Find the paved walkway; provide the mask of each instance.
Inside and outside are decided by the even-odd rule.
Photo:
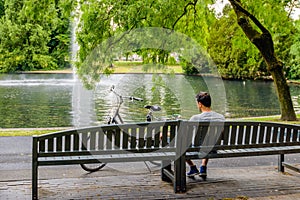
[[[290,199],[300,199],[300,174],[289,170],[284,174],[278,173],[276,168],[277,160],[277,156],[261,156],[259,157],[229,158],[225,159],[211,159],[209,166],[208,177],[207,181],[203,181],[198,177],[194,180],[188,179],[187,188],[187,192],[183,194],[174,194],[173,189],[171,184],[161,181],[159,168],[149,164],[148,167],[143,163],[121,163],[109,164],[100,171],[95,173],[89,174],[82,170],[79,165],[67,166],[39,167],[39,195],[40,199],[201,199],[210,200],[223,199],[221,200],[238,199],[242,200],[251,199],[259,200]],[[0,200],[24,200],[31,199],[31,137],[0,137]],[[292,163],[300,163],[300,154],[292,154],[286,156],[286,161]]]
[[[171,184],[160,181],[159,168],[152,168],[151,172],[145,170],[145,174],[137,164],[139,169],[134,170],[133,166],[130,171],[116,170],[125,165],[119,164],[111,167],[108,165],[101,171],[90,174],[85,173],[78,165],[69,170],[65,167],[51,167],[40,167],[39,194],[40,199],[207,199],[211,200],[220,199],[242,199],[240,200],[253,199],[271,200],[278,199],[300,199],[300,174],[289,170],[284,174],[278,173],[276,167],[270,166],[241,167],[233,168],[228,167],[224,168],[214,167],[209,168],[209,176],[206,182],[198,177],[193,180],[188,178],[187,187],[187,192],[183,194],[175,194]],[[0,200],[11,199],[31,199],[31,182],[30,178],[24,178],[21,180],[10,180],[0,181]],[[30,169],[23,172],[28,174],[26,177],[30,177]]]

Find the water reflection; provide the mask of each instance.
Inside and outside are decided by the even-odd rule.
[[[40,75],[42,76],[34,75],[2,75],[0,83],[0,127],[4,128],[35,127],[69,126],[70,126],[71,117],[70,112],[72,108],[70,103],[72,94],[73,80],[71,76],[63,78],[61,76],[49,75]]]
[[[85,126],[97,125],[105,122],[107,117],[116,103],[116,99],[109,90],[112,85],[115,85],[117,92],[125,96],[136,96],[144,99],[144,102],[135,102],[125,101],[120,111],[120,113],[126,122],[139,121],[144,121],[147,111],[143,105],[159,105],[164,109],[155,115],[160,116],[168,116],[174,114],[180,114],[185,119],[198,112],[194,97],[197,92],[201,91],[205,91],[210,87],[210,92],[213,93],[213,109],[224,114],[228,117],[246,117],[251,116],[274,115],[280,113],[279,106],[273,82],[255,81],[224,81],[224,88],[217,82],[212,78],[205,78],[194,76],[183,76],[183,75],[154,77],[151,75],[140,74],[112,75],[108,77],[102,77],[95,90],[91,91],[87,91],[78,80],[74,79],[72,74],[20,74],[18,75],[0,75],[0,128],[35,127]],[[295,108],[299,113],[300,95],[300,85],[291,85],[290,88]],[[225,89],[226,95],[218,95]]]

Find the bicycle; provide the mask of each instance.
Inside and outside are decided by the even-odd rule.
[[[107,119],[107,124],[123,124],[124,122],[121,116],[120,115],[119,111],[124,101],[124,99],[127,99],[131,101],[143,101],[143,99],[141,98],[130,96],[123,96],[117,93],[114,86],[113,85],[110,89],[110,93],[111,92],[116,96],[117,100],[117,105],[115,110],[113,114],[110,115]],[[103,168],[106,164],[107,163],[103,163],[99,164],[99,163],[97,164],[80,164],[81,167],[86,171],[91,172],[95,172]]]
[[[115,110],[114,113],[109,116],[107,120],[107,124],[123,124],[124,122],[121,116],[120,115],[119,111],[124,101],[124,99],[127,99],[131,101],[143,101],[143,99],[138,97],[128,96],[123,96],[117,93],[114,86],[112,86],[110,90],[116,97],[117,99],[117,105]],[[153,112],[161,111],[161,107],[156,105],[147,105],[143,107],[149,110],[146,116],[146,120],[147,122],[156,121],[163,121],[177,119],[181,116],[179,115],[172,115],[171,118],[160,118],[154,117]],[[107,163],[101,163],[99,166],[99,162],[98,164],[80,164],[81,167],[86,171],[91,172],[95,172],[103,168],[106,164]],[[156,161],[148,161],[154,165],[159,166],[161,165],[161,163]],[[145,163],[148,168],[149,170],[149,166]]]

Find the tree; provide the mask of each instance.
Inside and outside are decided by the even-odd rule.
[[[245,34],[248,38],[258,49],[262,55],[267,65],[268,70],[271,74],[274,80],[280,104],[281,116],[281,120],[287,120],[291,121],[297,119],[295,113],[292,102],[288,84],[287,85],[286,79],[283,72],[283,63],[279,60],[275,54],[274,48],[274,44],[271,33],[258,21],[258,19],[242,7],[240,0],[229,0],[237,16],[237,20],[239,25],[242,29]],[[256,27],[251,24],[252,21]]]
[[[55,69],[68,66],[69,49],[70,39],[69,21],[71,9],[66,9],[72,5],[72,0],[66,0],[62,1],[54,0],[48,1],[44,0],[40,1],[36,0],[30,0],[26,1],[22,0],[6,0],[2,9],[0,4],[0,14],[3,7],[4,13],[2,17],[0,17],[0,73],[10,72],[43,69]]]
[[[204,47],[207,47],[206,39],[209,34],[208,28],[210,21],[215,19],[213,13],[207,9],[207,2],[211,2],[211,0],[202,0],[200,4],[198,0],[186,1],[171,1],[159,0],[155,1],[151,0],[129,0],[122,0],[118,1],[112,0],[104,0],[100,1],[94,0],[89,0],[88,3],[85,2],[81,4],[82,15],[77,34],[78,42],[80,46],[77,63],[77,72],[80,77],[84,77],[84,74],[90,73],[92,77],[96,79],[90,72],[101,72],[106,71],[107,67],[104,66],[97,69],[90,70],[83,67],[88,55],[102,42],[115,35],[138,28],[149,27],[160,27],[181,32],[195,40]],[[170,52],[163,51],[158,46],[157,49],[140,49],[137,53],[144,58],[144,61],[153,63],[157,62],[164,63],[168,61]],[[200,35],[202,37],[195,37]],[[123,52],[125,55],[127,52]]]
[[[159,0],[155,1],[151,0],[122,0],[118,1],[110,0],[90,0],[84,2],[81,7],[82,11],[81,21],[78,31],[78,43],[80,44],[79,57],[77,65],[79,74],[91,73],[91,78],[99,78],[98,73],[106,70],[107,68],[90,69],[87,71],[81,66],[91,51],[104,41],[115,35],[138,28],[151,27],[156,27],[167,28],[184,34],[194,39],[211,54],[218,65],[220,72],[234,78],[251,78],[255,79],[262,76],[272,76],[274,80],[278,94],[281,110],[282,120],[294,120],[295,116],[287,84],[285,79],[284,72],[290,70],[277,58],[277,54],[286,63],[290,63],[291,58],[295,59],[293,63],[299,62],[297,54],[298,48],[290,49],[292,42],[297,41],[298,37],[292,37],[292,33],[296,31],[294,27],[293,21],[289,20],[289,13],[285,10],[288,3],[297,2],[294,0],[264,0],[260,3],[250,0],[244,2],[248,9],[258,17],[256,18],[242,7],[239,0],[232,0],[230,4],[235,6],[233,10],[228,8],[228,15],[220,19],[214,13],[210,6],[217,0],[205,0],[171,1]],[[154,62],[160,59],[161,62],[165,62],[169,52],[157,51],[150,49],[142,49],[138,52]],[[273,35],[260,23],[258,19],[264,22],[272,30]],[[246,28],[239,29],[238,25],[232,25],[236,20],[233,15],[238,15],[238,21],[240,26]],[[193,72],[189,63],[185,63],[189,72]],[[205,63],[200,62],[201,67],[206,70]],[[292,69],[297,69],[294,65]],[[245,35],[243,32],[250,33]]]
[[[261,62],[262,58],[255,46],[252,45],[248,40],[235,22],[235,14],[229,5],[223,10],[223,16],[214,22],[210,28],[210,33],[208,41],[208,46],[207,50],[209,54],[212,58],[217,66],[222,77],[232,79],[254,79],[269,76],[266,72],[265,66],[262,66]]]

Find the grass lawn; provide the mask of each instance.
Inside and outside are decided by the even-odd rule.
[[[114,73],[171,73],[182,74],[183,72],[182,67],[179,65],[163,65],[162,67],[151,65],[144,64],[141,62],[128,62],[116,61],[118,62],[114,62]]]
[[[114,73],[118,74],[119,72],[120,74],[127,73],[169,73],[182,74],[184,73],[181,66],[179,65],[163,65],[143,64],[142,62],[134,61],[116,61],[113,63],[114,69]],[[42,73],[40,74],[47,73],[73,73],[72,69],[68,68],[70,69],[54,70],[42,70],[32,71],[22,72],[25,73]]]
[[[61,130],[63,130],[63,128],[58,130],[59,129],[44,128],[46,129],[29,129],[23,128],[25,129],[0,129],[0,137],[4,136],[28,136],[39,135],[54,132]]]
[[[241,118],[241,120],[246,121],[257,121],[274,122],[280,123],[295,124],[299,124],[300,126],[300,114],[297,114],[298,121],[284,121],[280,120],[280,115],[272,116],[255,117],[243,118]]]

